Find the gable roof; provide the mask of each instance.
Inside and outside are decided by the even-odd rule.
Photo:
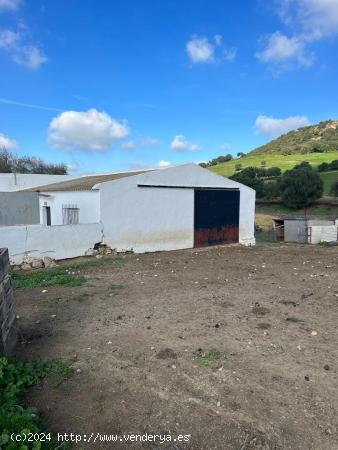
[[[139,175],[135,180],[137,179],[138,186],[147,187],[165,187],[188,188],[242,189],[253,191],[250,187],[247,186],[225,177],[217,174],[205,168],[200,167],[198,164],[190,163],[169,167]]]
[[[89,191],[93,189],[98,184],[123,178],[138,175],[144,173],[152,169],[147,170],[133,171],[128,171],[124,172],[99,175],[82,176],[74,179],[56,183],[45,185],[40,186],[28,189],[25,189],[25,191],[53,192],[64,191]]]

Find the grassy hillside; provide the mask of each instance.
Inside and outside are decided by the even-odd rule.
[[[236,164],[241,164],[243,168],[252,166],[257,167],[261,166],[262,161],[266,161],[266,167],[271,167],[275,166],[280,168],[283,171],[290,169],[296,165],[303,161],[308,161],[313,167],[317,167],[320,163],[325,162],[329,163],[333,160],[338,159],[338,151],[334,152],[318,153],[286,155],[288,156],[273,154],[268,154],[262,155],[254,154],[250,154],[241,158],[217,165],[208,167],[211,171],[227,177],[234,173]]]
[[[260,167],[262,161],[265,161],[267,168],[275,166],[280,168],[283,172],[293,167],[303,161],[308,161],[315,169],[320,163],[325,162],[329,163],[334,160],[338,160],[338,151],[335,152],[300,154],[288,155],[286,156],[274,154],[266,154],[262,155],[254,154],[250,154],[241,158],[217,165],[208,167],[208,169],[220,175],[228,177],[235,173],[235,166],[240,163],[243,168],[252,166],[255,167]],[[322,172],[320,175],[324,182],[324,191],[326,195],[328,193],[332,183],[338,178],[338,171]]]
[[[334,120],[330,120],[328,121],[320,122],[319,124],[301,128],[290,132],[252,151],[251,154],[306,154],[315,151],[327,152],[338,151],[338,121]]]

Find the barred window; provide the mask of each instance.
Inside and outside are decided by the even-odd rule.
[[[76,204],[72,205],[62,205],[62,211],[63,223],[64,225],[73,224],[78,224],[79,222],[79,209]]]

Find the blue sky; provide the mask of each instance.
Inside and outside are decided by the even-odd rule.
[[[54,162],[66,162],[74,173],[99,172],[207,160],[221,154],[246,152],[291,129],[331,118],[338,118],[337,87],[338,65],[338,0],[240,0],[231,2],[222,0],[138,0],[112,1],[76,0],[70,1],[0,0],[0,143],[21,155],[35,155]]]

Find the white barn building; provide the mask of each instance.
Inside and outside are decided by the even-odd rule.
[[[247,245],[254,244],[255,191],[248,187],[213,173],[194,164],[186,164],[157,170],[138,172],[124,172],[117,174],[84,177],[40,188],[40,201],[42,224],[47,224],[47,207],[49,209],[50,218],[49,225],[78,224],[101,222],[103,227],[103,242],[119,251],[130,250],[137,252],[190,248],[198,246],[238,242]]]

